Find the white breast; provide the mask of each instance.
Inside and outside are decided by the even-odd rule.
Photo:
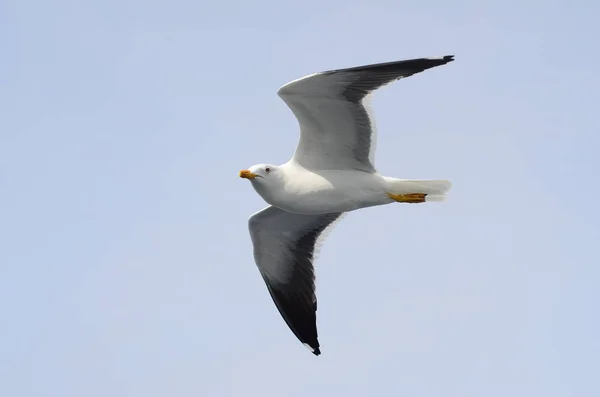
[[[287,175],[285,183],[282,189],[271,196],[267,202],[284,210],[292,212],[312,214],[319,213],[347,212],[361,208],[388,203],[390,200],[385,193],[385,183],[382,177],[378,175],[359,171],[341,170],[333,170],[313,172],[304,170],[295,170]]]

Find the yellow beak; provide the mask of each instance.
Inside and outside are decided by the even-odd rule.
[[[248,170],[243,170],[239,172],[239,177],[246,179],[252,179],[256,178],[257,175]]]

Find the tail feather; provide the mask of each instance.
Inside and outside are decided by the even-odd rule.
[[[436,202],[445,201],[448,193],[452,186],[451,182],[447,180],[417,180],[399,179],[387,177],[384,177],[388,185],[389,192],[395,194],[408,194],[421,193],[426,194],[425,200],[426,202],[431,201]]]

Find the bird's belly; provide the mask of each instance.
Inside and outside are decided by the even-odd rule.
[[[288,186],[287,193],[287,199],[271,203],[273,205],[290,212],[310,214],[323,213],[350,212],[357,209],[390,203],[390,199],[386,194],[381,182],[377,179],[369,175],[369,177],[359,178],[337,179],[337,183],[331,183],[327,180],[310,189],[306,189],[305,185],[301,183],[294,185]],[[293,196],[292,200],[288,199]]]

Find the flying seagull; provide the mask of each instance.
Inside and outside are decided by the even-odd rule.
[[[447,180],[409,180],[382,176],[375,170],[374,161],[376,134],[373,116],[369,111],[368,100],[372,92],[392,82],[453,61],[453,55],[435,58],[419,58],[315,73],[290,82],[280,88],[278,94],[293,112],[300,125],[300,139],[293,157],[283,165],[258,164],[239,172],[239,176],[249,180],[257,193],[270,205],[249,218],[249,229],[254,251],[254,259],[279,312],[295,336],[315,355],[321,354],[316,325],[317,304],[313,263],[320,244],[329,230],[345,213],[363,208],[393,203],[422,203],[430,201],[443,201],[451,186]]]

